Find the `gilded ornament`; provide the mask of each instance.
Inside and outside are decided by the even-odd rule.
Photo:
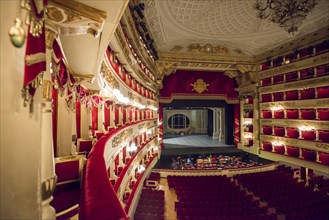
[[[50,20],[54,20],[53,21],[58,23],[59,22],[63,21],[64,17],[61,11],[59,10],[55,7],[47,7],[47,16]]]
[[[197,81],[192,84],[189,84],[193,87],[192,91],[198,91],[196,92],[201,93],[205,91],[205,90],[208,91],[207,86],[208,88],[209,84],[207,84],[202,80],[204,79],[197,79]]]
[[[182,50],[184,48],[182,46],[178,45],[174,46],[170,51],[174,52],[178,52]]]

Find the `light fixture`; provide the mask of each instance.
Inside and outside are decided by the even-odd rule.
[[[306,17],[311,10],[318,4],[319,0],[292,0],[294,1],[288,0],[256,0],[254,7],[257,11],[257,16],[262,19],[267,19],[272,22],[277,24],[290,34],[294,35],[298,30],[302,22]]]
[[[272,142],[272,146],[283,146],[285,145],[281,142]]]
[[[154,149],[154,151],[158,151],[159,147],[158,149],[158,146],[155,146]]]
[[[316,129],[313,127],[306,126],[302,126],[297,128],[301,131],[311,131]]]
[[[137,149],[137,147],[135,143],[134,142],[129,146],[127,147],[127,151],[130,152],[138,150]]]
[[[274,106],[270,108],[272,111],[278,111],[283,110],[285,109],[281,106]]]
[[[138,173],[142,173],[145,169],[146,168],[142,165],[141,164],[138,168]]]

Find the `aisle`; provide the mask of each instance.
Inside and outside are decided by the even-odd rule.
[[[170,190],[168,184],[167,179],[165,178],[161,178],[160,181],[160,189],[165,191],[165,220],[177,220],[176,216],[175,207],[175,201],[177,200],[177,196],[174,190]]]

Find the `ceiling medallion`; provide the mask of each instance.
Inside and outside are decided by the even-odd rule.
[[[302,22],[306,17],[311,10],[318,4],[319,0],[301,0],[297,1],[285,0],[256,0],[254,7],[255,10],[257,10],[257,17],[270,20],[272,22],[277,24],[290,34],[293,35],[297,32]]]
[[[197,81],[192,84],[189,84],[192,86],[193,86],[192,92],[193,91],[198,91],[196,92],[201,93],[205,91],[205,90],[208,91],[207,86],[208,88],[209,84],[207,84],[202,80],[204,79],[197,79]]]
[[[218,54],[225,55],[229,53],[229,49],[226,47],[221,46],[219,45],[213,46],[209,44],[202,46],[199,44],[191,44],[187,46],[187,52],[192,52],[207,53]]]

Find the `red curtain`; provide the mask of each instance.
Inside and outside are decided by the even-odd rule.
[[[94,106],[92,108],[92,134],[94,135],[96,130],[98,129],[98,108]]]
[[[52,91],[52,102],[53,106],[52,117],[52,126],[53,142],[54,156],[57,157],[57,123],[58,105],[58,98],[57,91],[58,90],[54,89]]]
[[[126,107],[124,106],[122,106],[122,111],[123,115],[122,113],[123,117],[123,124],[125,124],[127,120],[126,117],[127,119],[126,114]]]
[[[81,104],[78,100],[76,103],[76,128],[77,138],[81,138]]]
[[[119,106],[115,105],[114,109],[115,113],[114,111],[115,115],[115,121],[114,119],[115,123],[116,127],[119,123]]]
[[[110,110],[105,107],[104,108],[104,124],[105,130],[108,130],[108,126],[110,126]]]
[[[169,99],[169,100],[175,96],[203,96],[201,97],[210,96],[215,96],[222,100],[228,101],[232,102],[237,103],[238,94],[234,89],[238,87],[236,81],[232,78],[225,76],[223,72],[213,72],[210,74],[204,74],[204,72],[183,70],[179,70],[174,74],[172,74],[164,78],[163,83],[165,85],[167,85],[160,90],[161,99]],[[201,94],[194,90],[194,84],[200,79],[202,79],[204,83],[208,84],[205,89]]]
[[[239,142],[240,136],[240,104],[235,104],[234,107],[234,143],[235,147],[237,147]]]

